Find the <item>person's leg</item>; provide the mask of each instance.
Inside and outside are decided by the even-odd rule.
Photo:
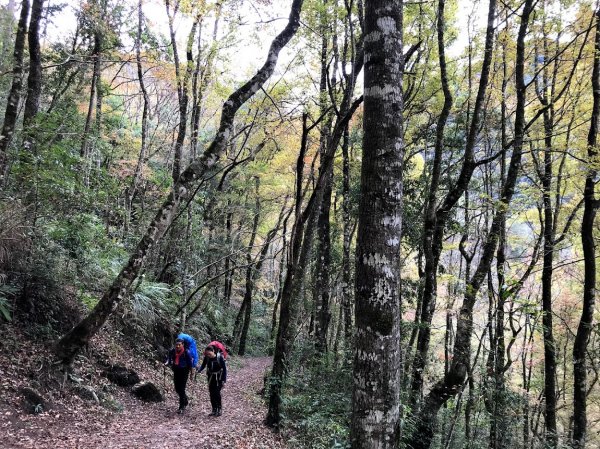
[[[181,399],[180,404],[182,404],[184,409],[188,404],[189,402],[186,392],[186,390],[187,382],[189,377],[189,373],[187,369],[183,369],[182,372],[181,389],[181,393],[180,397]]]
[[[176,392],[179,398],[179,404],[181,407],[181,397],[180,393],[181,389],[181,383],[180,379],[179,370],[175,368],[173,372],[173,376],[175,392]]]
[[[187,399],[185,395],[185,384],[187,379],[185,370],[175,369],[174,374],[175,390],[179,397],[179,410],[182,411],[186,404]]]
[[[214,379],[211,379],[208,384],[209,390],[210,400],[212,408],[212,413],[209,415],[213,416],[216,415],[218,406],[217,398],[218,388]]]
[[[221,382],[216,388],[215,399],[217,410],[216,416],[221,416],[222,408],[222,398],[221,394],[222,384]]]

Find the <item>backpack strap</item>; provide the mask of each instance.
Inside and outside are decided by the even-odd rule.
[[[209,384],[213,377],[214,377],[217,385],[221,384],[224,380],[223,379],[226,369],[224,363],[224,359],[219,353],[214,361],[208,361],[208,368],[207,373]],[[219,369],[217,370],[213,370],[215,363],[218,365]]]

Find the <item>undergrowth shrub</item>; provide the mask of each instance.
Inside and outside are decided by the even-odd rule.
[[[73,289],[69,289],[69,273],[65,271],[65,262],[68,257],[63,248],[54,241],[43,234],[35,233],[32,238],[33,244],[18,254],[18,258],[12,266],[10,281],[17,290],[14,301],[13,314],[16,321],[22,323],[27,333],[33,337],[41,339],[52,339],[71,328],[80,318],[82,309],[75,299]]]
[[[283,426],[291,430],[291,436],[288,441],[291,447],[314,449],[337,448],[350,448],[349,434],[351,411],[352,365],[343,361],[336,361],[331,354],[315,353],[314,346],[310,345],[295,351],[289,377],[286,382],[283,403]]]
[[[141,327],[152,326],[155,322],[159,320],[162,313],[169,311],[170,307],[169,298],[171,291],[170,286],[164,283],[154,282],[146,280],[142,277],[135,288],[129,300],[125,304],[123,317],[132,321],[136,325]]]
[[[17,290],[14,286],[0,284],[0,320],[10,321],[12,320],[13,298],[16,296]]]
[[[230,324],[233,320],[233,316],[234,311],[224,308],[220,298],[213,295],[207,297],[201,301],[203,305],[198,310],[189,320],[191,325],[193,323],[196,327],[205,331],[208,338],[219,340],[231,348],[232,342],[230,334]]]
[[[15,262],[30,244],[27,234],[27,228],[24,210],[20,202],[9,198],[10,202],[0,203],[0,321],[11,321],[14,310],[16,300],[19,289],[15,283],[14,276],[8,275],[14,271]]]
[[[150,343],[159,354],[171,345],[175,330],[172,325],[174,313],[180,300],[179,296],[173,294],[173,288],[167,284],[150,280],[142,276],[136,282],[129,297],[123,302],[119,311],[118,320],[123,324],[122,328],[131,337],[133,341],[137,341],[141,338]]]
[[[246,355],[257,356],[265,356],[269,351],[269,346],[271,343],[270,332],[272,316],[271,318],[271,312],[264,301],[255,301],[253,305],[252,316],[249,327],[248,334],[246,341]]]

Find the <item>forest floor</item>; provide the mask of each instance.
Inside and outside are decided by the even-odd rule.
[[[189,382],[187,390],[190,404],[183,415],[176,414],[178,402],[168,369],[164,378],[162,369],[157,366],[140,367],[139,373],[142,378],[153,380],[165,394],[165,401],[160,403],[145,403],[132,396],[126,389],[117,387],[113,391],[116,406],[112,409],[72,395],[54,398],[52,407],[40,414],[28,414],[20,407],[19,388],[35,381],[31,374],[24,371],[17,357],[24,352],[13,353],[13,358],[7,357],[6,341],[1,341],[0,357],[0,448],[55,448],[150,449],[154,448],[193,449],[286,449],[286,445],[280,436],[262,424],[267,409],[259,393],[263,386],[264,375],[271,361],[269,358],[234,358],[229,366],[227,383],[223,391],[223,415],[217,418],[208,415],[211,410],[205,376],[199,374],[196,380]],[[6,367],[15,365],[19,369],[10,371]]]

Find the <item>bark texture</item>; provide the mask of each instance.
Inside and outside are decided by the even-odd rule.
[[[343,165],[343,201],[342,205],[343,225],[343,245],[342,268],[342,309],[344,313],[344,335],[345,349],[349,350],[352,346],[352,304],[351,271],[351,259],[350,261],[352,231],[351,216],[350,176],[349,137],[349,130],[346,126],[342,145]]]
[[[403,98],[402,93],[403,63],[403,0],[379,1],[365,1],[364,58],[364,124],[363,151],[356,259],[356,305],[355,314],[356,326],[354,360],[351,434],[352,447],[356,449],[373,448],[397,448],[399,443],[400,394],[400,278],[400,246],[402,219],[402,173],[404,150],[402,127]]]

